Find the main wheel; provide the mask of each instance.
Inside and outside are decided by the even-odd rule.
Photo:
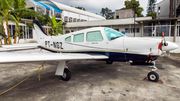
[[[71,77],[71,71],[70,73],[69,69],[65,68],[64,71],[63,76],[62,74],[61,79],[65,81],[69,81]]]
[[[112,64],[114,62],[112,61],[107,60],[106,63],[108,64]]]
[[[159,80],[159,76],[156,72],[152,71],[153,72],[149,72],[147,76],[149,81],[156,82]]]

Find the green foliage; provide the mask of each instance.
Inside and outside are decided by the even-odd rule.
[[[37,17],[42,26],[45,25],[47,25],[49,21],[49,15],[47,13],[46,15],[42,15],[43,18],[44,16],[44,19]]]
[[[62,25],[62,21],[57,22],[56,19],[56,18],[54,15],[51,19],[49,16],[49,24],[52,28],[52,30],[49,30],[49,34],[51,34],[51,36],[57,36],[59,34],[64,34],[63,27],[64,27],[66,26]]]
[[[144,9],[141,7],[140,8],[140,4],[139,1],[133,0],[126,0],[125,3],[125,8],[124,9],[132,8],[136,13],[138,17],[143,17],[143,15],[141,14]],[[136,7],[136,10],[133,6],[133,4],[134,4],[138,5]]]
[[[148,16],[152,16],[153,19],[156,19],[156,12],[152,12],[146,15]]]
[[[14,8],[14,9],[23,8],[25,8],[26,5],[25,0],[14,0],[14,6],[13,4]]]
[[[25,22],[21,20],[21,18],[26,17],[37,17],[39,19],[43,19],[41,20],[46,19],[40,15],[39,16],[39,12],[37,12],[31,9],[25,8],[26,5],[25,0],[14,0],[14,5],[12,7],[15,9],[10,11],[11,13],[12,14],[13,14],[16,19],[16,23],[17,21],[16,26],[16,27],[15,31],[16,29],[15,38],[16,39],[16,34],[17,32],[18,39],[21,39],[20,38],[22,34],[25,30],[23,31],[20,30],[19,22],[20,23],[25,23]],[[27,27],[25,28],[27,29],[29,27],[33,27],[32,24],[33,23],[26,23]],[[16,40],[15,40],[14,39],[14,43],[16,43]],[[19,40],[18,40],[18,41],[19,44]]]
[[[157,0],[148,0],[147,11],[148,14],[153,12],[157,12],[155,11],[156,9],[156,4]]]
[[[83,7],[78,7],[80,6],[74,8],[80,9],[85,11],[87,10]]]
[[[100,14],[107,19],[114,19],[114,16],[115,12],[112,12],[112,10],[106,7],[107,8],[102,8]]]

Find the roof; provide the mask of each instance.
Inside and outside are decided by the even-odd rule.
[[[151,19],[146,19],[140,21],[145,21],[143,22],[148,21],[159,21],[172,20],[180,20],[180,18],[167,18],[163,19],[153,19],[149,20]],[[139,22],[138,20],[137,22]]]
[[[91,17],[97,18],[103,20],[107,20],[105,18],[99,15],[86,11],[82,10],[72,7],[59,3],[52,0],[49,1],[53,2],[59,9],[63,10],[76,13],[84,15]]]
[[[49,10],[53,10],[57,12],[61,12],[62,14],[62,11],[58,8],[52,5],[43,3],[38,1],[32,0],[28,0],[30,1],[32,5],[45,8]]]
[[[125,19],[118,19],[104,20],[91,21],[81,22],[77,22],[67,23],[67,25],[65,26],[70,27],[89,27],[100,26],[115,25],[123,25],[134,24],[134,19],[135,18],[127,18]],[[146,20],[152,20],[152,17],[139,17],[135,19],[136,22],[138,22]],[[137,24],[139,23],[135,23]]]

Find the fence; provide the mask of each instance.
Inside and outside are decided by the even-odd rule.
[[[144,26],[144,37],[161,37],[162,36],[162,32],[164,32],[165,36],[168,37],[174,36],[174,25],[157,25],[155,26]],[[178,27],[179,29],[179,26]]]

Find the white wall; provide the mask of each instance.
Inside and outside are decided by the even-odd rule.
[[[157,4],[157,18],[169,18],[170,2],[170,0],[165,0],[161,1],[161,2]],[[158,9],[160,6],[160,14],[158,13]]]
[[[71,12],[67,11],[63,11],[63,15],[64,17],[67,16],[69,18],[70,17],[82,20],[92,21],[96,20],[100,20],[99,19],[91,17],[84,15]],[[63,19],[64,19],[64,18],[63,17]]]

